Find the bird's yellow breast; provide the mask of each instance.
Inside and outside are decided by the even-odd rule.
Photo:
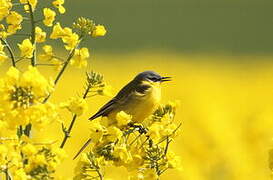
[[[121,111],[123,111],[127,113],[128,114],[132,115],[132,121],[135,122],[141,122],[143,121],[155,111],[159,104],[161,99],[161,87],[159,82],[151,82],[145,81],[141,83],[143,84],[141,85],[148,85],[149,87],[148,89],[143,92],[145,93],[140,93],[136,91],[130,95],[126,101],[120,106],[115,109],[115,110],[108,114],[108,118],[113,120],[113,124],[117,123],[116,122],[115,117],[116,119],[116,114]]]
[[[160,83],[158,83],[146,82],[146,81],[142,83],[149,85],[151,87],[147,90],[146,90],[144,94],[139,96],[134,102],[134,104],[128,108],[127,112],[133,116],[133,121],[137,122],[141,122],[146,118],[153,113],[158,106],[160,102],[161,98],[161,90]]]

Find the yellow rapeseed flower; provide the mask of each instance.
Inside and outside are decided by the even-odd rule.
[[[39,59],[46,61],[50,61],[53,57],[53,50],[52,46],[48,45],[44,45],[42,49],[43,49],[44,53],[39,55]]]
[[[9,12],[11,13],[6,17],[6,19],[7,24],[17,25],[22,23],[21,22],[23,21],[23,19],[22,15],[21,15],[18,13],[14,11]]]
[[[54,55],[52,46],[48,45],[44,45],[42,49],[43,49],[44,53],[39,55],[39,59],[45,61],[50,61],[54,66],[55,64],[55,70],[58,71],[60,70],[63,64],[63,62],[55,57]]]
[[[100,95],[109,97],[113,97],[112,90],[112,86],[108,85],[105,83],[104,87],[97,90],[97,93]]]
[[[102,25],[98,25],[94,27],[96,28],[91,32],[91,36],[93,37],[97,37],[104,36],[106,33],[107,32],[104,26]]]
[[[53,120],[58,120],[58,114],[56,108],[53,104],[49,103],[42,103],[45,97],[47,97],[53,90],[54,83],[48,80],[39,73],[35,67],[29,66],[28,70],[21,74],[15,67],[11,67],[4,78],[0,79],[0,93],[2,94],[0,97],[0,119],[4,119],[8,124],[8,128],[14,129],[19,125],[25,125],[31,122],[36,127],[40,129],[45,125],[49,123]]]
[[[56,0],[51,3],[54,5],[57,9],[58,7],[59,12],[62,14],[64,14],[66,10],[65,9],[63,6],[64,2],[64,0]]]
[[[179,170],[181,170],[181,160],[179,156],[175,155],[176,154],[170,151],[168,151],[167,156],[167,164],[168,168],[175,168]]]
[[[44,7],[43,12],[45,19],[44,18],[43,22],[45,25],[50,27],[51,26],[52,26],[55,19],[56,13],[52,10],[49,8],[45,8]]]
[[[53,27],[52,33],[51,33],[50,37],[51,39],[55,39],[62,38],[64,35],[65,37],[65,32],[63,28],[61,27],[60,23],[56,23]]]
[[[102,141],[102,139],[106,132],[103,126],[101,126],[101,125],[97,120],[93,120],[90,124],[90,131],[91,129],[90,138],[91,138],[93,143],[97,143],[101,141]]]
[[[55,65],[54,71],[55,70],[59,72],[63,66],[63,61],[60,60],[54,57],[54,58],[51,59],[51,63],[54,65]]]
[[[128,163],[132,161],[132,157],[130,153],[127,149],[125,145],[121,145],[121,146],[116,145],[114,148],[113,156],[116,158],[118,158],[117,166],[118,165],[123,165]]]
[[[31,6],[33,11],[34,11],[37,5],[38,1],[36,0],[20,0],[21,5],[22,4],[26,4],[29,3]],[[26,11],[29,11],[29,9],[28,5],[25,5],[24,8]]]
[[[25,145],[22,147],[22,152],[24,155],[31,156],[36,154],[38,150],[37,149],[35,146],[29,143]]]
[[[86,112],[88,108],[88,106],[86,100],[82,98],[76,97],[78,98],[73,98],[75,97],[71,98],[66,102],[65,103],[61,103],[61,107],[67,108],[69,111],[79,116]]]
[[[117,113],[116,117],[117,123],[118,126],[121,127],[126,125],[131,121],[132,117],[132,116],[128,114],[123,111],[119,111],[121,112]]]
[[[34,47],[30,40],[31,39],[26,39],[20,44],[18,44],[19,48],[21,52],[21,57],[31,58],[33,55]]]
[[[4,25],[2,24],[0,24],[0,38],[6,39],[9,34],[6,32],[6,29]]]
[[[73,57],[70,62],[70,64],[79,68],[84,67],[88,66],[87,65],[87,58],[89,58],[89,52],[88,48],[80,48],[82,49],[77,49],[76,48],[75,53]]]
[[[0,0],[0,21],[4,18],[9,14],[11,7],[12,9],[12,4],[11,0]]]
[[[128,180],[145,180],[143,174],[140,172],[136,170],[132,171],[130,171],[129,175]]]
[[[63,28],[61,27],[60,23],[56,23],[58,24],[54,25],[53,30],[50,36],[51,39],[55,39],[62,38],[62,41],[66,44],[65,47],[67,50],[71,50],[72,49],[77,45],[79,41],[79,37],[78,34],[72,32],[72,29],[67,27]]]
[[[79,41],[79,37],[78,34],[74,33],[70,33],[72,34],[67,34],[67,36],[65,36],[62,38],[63,42],[67,44],[66,46],[65,44],[65,48],[68,50],[72,50],[71,49],[75,48]]]
[[[113,126],[111,126],[107,128],[107,133],[106,137],[108,141],[113,142],[117,141],[117,140],[121,139],[122,135],[123,135],[122,131],[118,128]]]
[[[18,170],[17,168],[13,174],[13,179],[16,180],[25,180],[29,179],[29,176],[28,176],[23,168],[19,168]]]
[[[7,31],[9,34],[10,35],[14,34],[15,32],[16,34],[16,31],[22,28],[21,25],[21,21],[22,23],[23,19],[22,15],[21,15],[18,13],[14,11],[11,11],[9,15],[6,17],[6,21],[8,25],[8,27]]]
[[[1,162],[5,161],[6,157],[8,153],[8,149],[4,144],[0,144],[0,164],[4,164]]]
[[[41,28],[37,26],[35,28],[35,35],[36,37],[35,38],[37,43],[40,43],[45,41],[46,37],[46,32],[43,32]]]
[[[158,141],[161,137],[161,133],[160,133],[164,128],[160,122],[156,122],[152,124],[149,128],[149,130],[147,134],[149,137],[155,141]]]
[[[0,64],[7,60],[8,58],[8,57],[4,51],[4,47],[5,47],[0,41]]]
[[[21,28],[21,24],[14,24],[16,25],[10,24],[12,25],[8,25],[7,31],[7,35],[11,35],[16,33],[18,31],[16,30],[20,30],[22,27]]]
[[[143,173],[144,179],[147,180],[145,179],[150,180],[158,180],[158,175],[156,173],[155,169],[153,169],[147,168],[149,169],[145,169]]]
[[[41,154],[38,154],[34,156],[32,160],[34,164],[42,166],[46,164],[47,164],[46,157],[45,156]]]

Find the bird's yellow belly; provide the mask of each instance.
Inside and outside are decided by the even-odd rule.
[[[161,90],[160,86],[152,86],[148,91],[143,94],[141,94],[135,95],[130,98],[128,98],[126,102],[119,106],[119,108],[115,109],[115,110],[108,114],[108,119],[111,119],[112,123],[111,125],[116,123],[116,114],[122,111],[126,112],[127,114],[132,115],[132,121],[135,122],[142,122],[154,112],[158,106],[160,102],[161,98]]]
[[[157,87],[157,88],[152,87],[143,97],[138,97],[140,98],[135,101],[135,104],[133,104],[124,109],[125,112],[132,115],[132,121],[135,122],[141,122],[155,111],[158,106],[160,102],[161,96],[161,89]]]

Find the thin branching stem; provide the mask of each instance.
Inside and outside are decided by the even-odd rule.
[[[167,154],[167,150],[168,152],[169,145],[172,140],[169,140],[169,136],[167,136],[165,149],[164,150],[164,154],[166,157]]]
[[[11,177],[10,177],[8,172],[8,168],[7,167],[4,171],[5,175],[5,179],[7,180],[11,180]]]
[[[33,55],[31,59],[31,64],[32,66],[36,66],[36,38],[35,29],[36,27],[34,17],[34,12],[32,7],[29,1],[28,2],[29,12],[30,16],[31,30],[31,42],[33,45],[34,46]]]
[[[143,134],[140,134],[136,137],[135,138],[129,145],[130,146],[134,144],[142,135]]]
[[[25,33],[16,33],[18,34],[14,34],[14,36],[31,36],[31,34]]]
[[[49,64],[37,63],[36,66],[59,66],[56,64]]]
[[[63,132],[64,130],[64,138],[60,146],[60,148],[63,148],[67,140],[70,136],[71,131],[77,118],[77,117],[76,113],[75,116],[74,114],[68,129],[66,131],[64,128]]]
[[[98,168],[96,168],[96,171],[98,175],[100,180],[103,180],[103,176]]]
[[[60,148],[63,148],[67,140],[70,136],[71,132],[77,118],[77,116],[78,115],[74,114],[68,129],[66,130],[67,129],[63,129],[64,134],[64,138],[60,146]],[[91,87],[91,85],[88,85],[86,88],[86,89],[83,95],[83,99],[87,99],[86,98]]]
[[[160,175],[164,173],[165,171],[169,169],[170,168],[166,168],[162,170],[161,170],[158,175]]]
[[[27,59],[24,57],[22,57],[18,59],[14,62],[17,63],[21,61]]]
[[[69,54],[69,55],[62,68],[58,74],[54,82],[55,86],[57,84],[63,74],[67,67],[70,61],[74,55],[75,53],[76,47],[74,48],[73,49]]]
[[[143,143],[140,145],[140,148],[144,147],[143,146],[150,138],[151,137],[147,136]]]
[[[4,44],[8,51],[9,52],[12,63],[12,66],[15,67],[16,67],[16,62],[15,57],[13,51],[10,46],[8,42],[6,42],[8,41],[2,38],[0,38],[1,42]]]
[[[168,138],[175,134],[176,131],[181,127],[182,123],[180,123],[177,127],[169,136],[165,137],[160,141],[155,145],[157,145],[163,142]]]
[[[80,37],[78,44],[71,50],[68,56],[66,61],[63,64],[62,68],[58,74],[54,82],[55,87],[62,76],[68,65],[70,61],[73,57],[77,48],[78,47],[80,42],[81,42],[82,37]],[[46,103],[49,98],[50,98],[51,94],[47,96],[43,102],[44,103]]]

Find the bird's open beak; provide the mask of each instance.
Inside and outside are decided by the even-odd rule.
[[[161,77],[161,78],[160,82],[171,81],[171,78],[170,80],[171,77]]]

